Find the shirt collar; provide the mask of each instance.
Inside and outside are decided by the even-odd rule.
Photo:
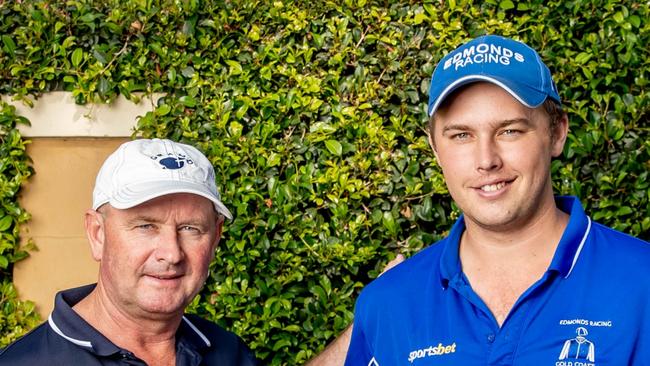
[[[71,308],[93,291],[96,285],[94,284],[62,291],[58,293],[55,298],[55,307],[48,319],[48,323],[54,331],[65,339],[94,353],[100,356],[108,356],[123,351],[109,340],[89,324]]]
[[[126,351],[117,346],[89,324],[71,308],[88,295],[95,288],[96,284],[60,291],[55,298],[55,307],[48,319],[48,323],[52,330],[68,341],[86,349],[100,356],[107,356]],[[210,347],[211,343],[208,338],[184,315],[176,334],[177,352],[179,348],[194,350],[198,352]]]
[[[460,240],[465,229],[464,217],[462,214],[461,216],[452,227],[448,236],[443,241],[444,247],[441,254],[440,263],[441,285],[445,290],[448,286],[450,281],[455,278],[459,278],[462,270],[459,255],[459,248]]]
[[[556,205],[563,211],[570,215],[568,223],[561,238],[548,270],[554,270],[564,277],[568,277],[571,273],[577,261],[584,246],[591,228],[591,219],[586,215],[578,198],[571,196],[561,196],[556,198]]]
[[[557,272],[564,277],[568,277],[573,269],[579,257],[591,227],[591,220],[585,213],[578,198],[573,196],[557,196],[555,200],[557,207],[570,215],[568,224],[564,231],[548,270]],[[459,255],[459,247],[461,236],[465,229],[464,216],[461,216],[453,226],[448,236],[443,241],[444,247],[441,255],[440,264],[441,284],[443,288],[447,288],[449,282],[456,278],[461,279],[460,275],[462,270]]]

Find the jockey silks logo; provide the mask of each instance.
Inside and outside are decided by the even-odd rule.
[[[593,366],[595,361],[595,344],[587,338],[588,333],[587,329],[583,327],[576,328],[576,337],[565,341],[559,357],[559,361],[566,361],[564,362],[559,362],[560,365],[585,366]]]
[[[596,354],[597,346],[592,337],[589,333],[589,329],[601,329],[601,331],[613,327],[613,322],[607,319],[603,320],[599,319],[598,320],[578,318],[572,319],[563,319],[559,321],[559,325],[572,327],[574,336],[565,338],[555,366],[596,366]]]
[[[481,43],[464,49],[453,54],[448,57],[443,66],[443,70],[446,70],[453,65],[455,70],[472,64],[489,63],[495,63],[507,66],[510,65],[513,59],[519,62],[524,62],[525,60],[523,55],[510,49],[509,48],[492,44]]]

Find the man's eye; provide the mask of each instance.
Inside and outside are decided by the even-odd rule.
[[[180,226],[180,231],[196,232],[197,233],[201,231],[196,227],[190,226],[182,226],[181,228]]]
[[[464,140],[468,138],[469,138],[469,133],[465,132],[460,132],[462,133],[457,133],[452,135],[451,138],[455,140]]]
[[[136,226],[138,229],[147,230],[153,229],[154,228],[153,224],[141,224]]]
[[[521,133],[521,131],[514,129],[507,129],[502,132],[503,135],[510,136],[516,135]]]

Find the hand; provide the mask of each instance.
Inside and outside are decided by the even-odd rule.
[[[398,253],[394,259],[388,262],[379,276],[380,276],[389,270],[405,260],[404,254]]]

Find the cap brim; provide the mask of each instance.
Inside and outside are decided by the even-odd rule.
[[[119,209],[126,209],[134,207],[148,201],[165,195],[177,193],[186,193],[195,194],[206,198],[213,202],[216,211],[231,220],[233,219],[232,214],[221,201],[210,192],[202,185],[189,182],[177,181],[172,182],[168,181],[162,182],[147,182],[129,185],[118,191],[114,195],[104,202],[97,202],[94,210],[105,203],[110,203],[112,207]]]
[[[535,89],[527,88],[525,90],[520,86],[516,85],[510,81],[495,77],[477,74],[472,75],[468,75],[458,79],[445,88],[435,101],[429,112],[429,117],[433,116],[433,115],[447,97],[456,90],[462,86],[475,82],[483,81],[492,83],[500,87],[506,91],[526,107],[531,108],[535,108],[541,105],[546,99],[548,97],[546,93],[541,92]]]

